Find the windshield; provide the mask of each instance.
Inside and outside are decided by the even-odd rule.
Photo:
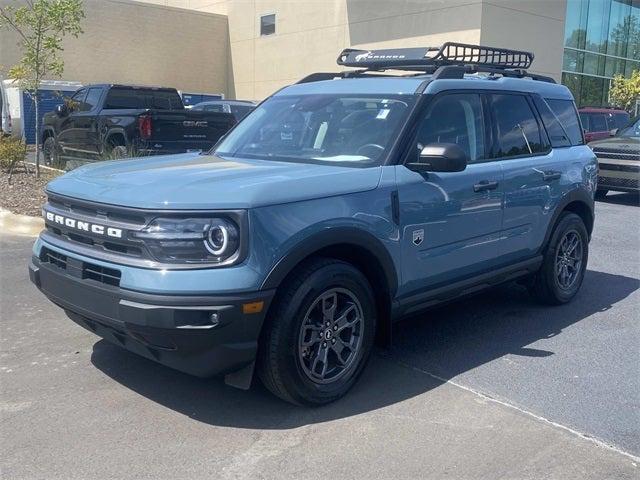
[[[390,95],[378,96],[313,94],[294,96],[276,96],[263,103],[238,124],[217,147],[214,153],[222,157],[239,157],[269,160],[315,163],[341,163],[351,166],[369,166],[380,165],[388,153],[392,142],[416,99],[411,95]]]
[[[640,137],[640,119],[638,119],[632,123],[627,127],[623,129],[618,132],[617,136],[624,137]]]

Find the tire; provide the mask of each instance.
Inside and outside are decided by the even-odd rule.
[[[608,189],[597,189],[595,194],[595,198],[599,200],[604,199],[606,196],[608,192]]]
[[[263,383],[272,393],[284,400],[297,405],[317,406],[329,403],[343,396],[353,385],[365,367],[373,346],[376,326],[376,312],[373,292],[367,278],[355,267],[339,260],[319,258],[302,265],[287,282],[280,287],[266,321],[261,338],[257,364],[257,372]],[[340,349],[342,363],[337,362]],[[328,313],[324,315],[323,306]]]
[[[127,158],[128,156],[128,151],[126,146],[122,145],[113,145],[109,151],[109,155],[111,159],[120,159]]]
[[[43,145],[43,151],[44,161],[45,165],[55,168],[64,169],[66,163],[60,159],[59,154],[57,143],[53,137],[47,137]]]
[[[583,281],[588,259],[588,234],[583,221],[578,215],[569,212],[565,212],[559,217],[544,255],[542,266],[535,276],[531,290],[534,296],[544,304],[559,305],[571,301],[577,293]],[[575,247],[571,248],[575,239]]]

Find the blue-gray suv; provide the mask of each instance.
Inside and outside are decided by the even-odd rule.
[[[315,74],[275,93],[245,118],[209,152],[106,162],[82,167],[52,181],[47,188],[48,200],[43,209],[46,227],[35,244],[29,269],[32,281],[75,322],[115,344],[173,368],[199,376],[224,375],[228,384],[248,389],[255,372],[275,395],[296,404],[317,405],[333,401],[346,393],[362,372],[376,339],[389,341],[392,323],[401,317],[505,281],[520,280],[544,303],[561,304],[573,299],[583,282],[594,215],[598,162],[586,144],[570,90],[548,78],[527,73],[533,54],[505,49],[449,43],[437,48],[362,51],[344,50],[337,63],[360,69],[331,74]]]

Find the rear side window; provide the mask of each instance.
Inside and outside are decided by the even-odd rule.
[[[534,95],[533,99],[536,107],[548,134],[551,144],[553,148],[571,146],[571,142],[567,133],[560,123],[558,119],[544,100],[540,97]]]
[[[548,151],[548,146],[543,139],[538,122],[525,96],[519,95],[498,95],[490,95],[491,109],[494,115],[496,131],[496,142],[494,156],[498,158],[537,154]]]
[[[108,94],[105,104],[105,109],[140,109],[145,108],[143,98],[137,95],[134,90],[118,89],[111,89]]]
[[[546,102],[561,124],[569,136],[569,139],[572,145],[580,145],[584,143],[580,122],[573,101],[569,100],[546,99]],[[583,120],[584,128],[588,128],[588,124]],[[580,118],[583,118],[582,113]]]

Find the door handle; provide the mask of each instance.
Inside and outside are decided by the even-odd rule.
[[[549,170],[550,171],[544,171],[542,172],[543,178],[543,180],[548,182],[550,181],[559,180],[561,177],[561,172]]]
[[[492,181],[484,180],[474,185],[474,192],[479,192],[489,190],[493,190],[497,188],[498,186],[498,182],[496,181]]]

